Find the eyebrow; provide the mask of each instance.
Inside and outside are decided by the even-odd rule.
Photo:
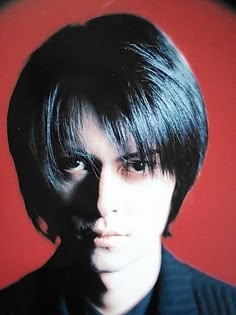
[[[101,162],[101,160],[94,155],[82,149],[78,148],[75,150],[73,150],[73,154],[76,157],[81,157],[83,159],[87,159],[96,162]],[[135,158],[140,158],[140,154],[137,152],[133,152],[131,153],[127,153],[123,155],[118,156],[116,160],[119,161],[123,160],[127,160]]]
[[[134,152],[132,153],[128,153],[123,155],[118,158],[120,159],[128,160],[131,159],[136,158],[140,158],[140,154],[138,152]]]
[[[100,161],[100,159],[99,159],[94,155],[81,148],[77,148],[72,151],[74,156],[77,156],[82,158],[87,159],[94,161]],[[127,160],[135,158],[140,158],[142,157],[139,152],[135,151],[137,152],[126,153],[117,157],[117,160]],[[151,155],[159,154],[157,150],[153,150],[151,153],[150,151]]]
[[[122,157],[121,155],[121,158],[126,159],[139,158],[139,159],[141,158],[145,158],[138,152],[131,152],[133,153],[128,153],[123,155]],[[158,150],[157,150],[153,150],[149,152],[148,155],[149,156],[153,156],[160,153],[158,153]]]

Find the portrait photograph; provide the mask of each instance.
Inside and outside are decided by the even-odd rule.
[[[236,315],[236,252],[235,248],[236,230],[236,172],[235,167],[236,103],[236,7],[234,1],[200,0],[1,0],[0,5],[0,171],[0,315],[223,315]]]

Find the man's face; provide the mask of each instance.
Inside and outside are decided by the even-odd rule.
[[[85,158],[78,155],[76,163],[65,170],[72,183],[71,187],[77,187],[72,196],[80,202],[83,198],[83,211],[78,210],[78,214],[74,219],[74,224],[79,224],[80,219],[84,220],[88,213],[94,212],[94,220],[93,231],[95,235],[91,252],[91,263],[98,272],[109,272],[118,271],[159,250],[160,244],[160,239],[168,217],[171,199],[175,184],[175,178],[162,172],[156,155],[156,166],[153,172],[149,171],[146,162],[140,159],[136,151],[136,147],[131,138],[129,152],[120,155],[99,125],[93,114],[84,114],[83,123],[83,140],[86,153],[94,160],[94,164],[99,166],[99,171],[93,173],[94,168],[88,167]],[[92,176],[97,182],[97,189],[82,189],[83,183]],[[69,188],[63,192],[63,197],[70,200],[73,188]]]

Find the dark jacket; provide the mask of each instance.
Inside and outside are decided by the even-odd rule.
[[[127,315],[134,315],[153,314],[166,315],[236,315],[236,288],[213,278],[179,261],[163,248],[162,265],[158,280],[155,286],[149,294],[132,310]],[[39,270],[25,277],[16,283],[4,290],[0,291],[0,315],[7,315],[74,315],[97,314],[85,302],[75,288],[76,296],[75,297],[68,285],[66,278],[70,278],[70,274],[59,270],[53,270],[46,265]]]

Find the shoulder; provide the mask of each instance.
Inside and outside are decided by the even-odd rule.
[[[55,301],[57,297],[55,293],[55,289],[53,290],[53,278],[48,271],[43,268],[24,277],[15,283],[1,290],[0,291],[0,314],[4,315],[13,314],[21,315],[30,314],[34,315],[49,314],[58,314],[54,308],[56,304]]]
[[[224,282],[217,279],[202,272],[191,267],[188,268],[191,270],[192,276],[192,284],[195,298],[198,306],[202,314],[207,314],[211,312],[212,314],[231,315],[236,314],[236,287]]]
[[[177,308],[189,309],[189,314],[202,314],[206,315],[209,314],[232,315],[236,314],[236,287],[228,284],[206,274],[187,264],[180,261],[163,248],[163,257],[160,277],[161,287],[172,301],[170,304]]]

